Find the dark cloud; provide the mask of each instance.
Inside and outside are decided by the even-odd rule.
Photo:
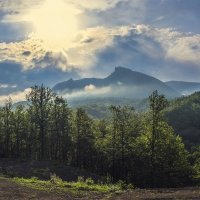
[[[22,55],[27,56],[31,55],[31,52],[29,51],[24,51],[22,54]]]
[[[2,62],[4,63],[0,63],[0,84],[16,85],[16,87],[14,88],[0,88],[0,95],[7,94],[11,92],[17,91],[21,90],[21,91],[27,88],[37,84],[44,84],[47,86],[51,87],[55,85],[57,83],[61,81],[67,80],[70,78],[77,78],[79,77],[76,71],[72,69],[72,70],[64,72],[60,69],[53,67],[39,68],[39,67],[27,70],[23,70],[22,66],[19,64],[17,64],[9,62]]]
[[[84,40],[83,43],[92,43],[95,39],[94,38],[91,38]]]

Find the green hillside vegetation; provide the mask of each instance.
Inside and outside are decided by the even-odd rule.
[[[126,185],[131,184],[137,187],[143,188],[150,187],[177,187],[198,184],[200,175],[199,160],[198,156],[199,149],[197,148],[190,152],[187,151],[181,138],[166,121],[165,115],[165,111],[169,105],[168,100],[163,95],[159,95],[157,91],[153,92],[149,98],[149,108],[147,112],[143,113],[136,112],[134,108],[130,106],[113,105],[109,107],[110,114],[108,118],[99,120],[90,117],[83,108],[71,109],[63,98],[55,95],[51,89],[47,88],[43,86],[34,86],[31,91],[27,96],[28,106],[24,107],[20,104],[16,109],[12,109],[12,102],[10,99],[0,110],[0,157],[6,159],[17,159],[37,161],[58,161],[68,166],[86,170],[89,172],[96,174],[114,184],[120,182]]]
[[[167,109],[166,116],[168,123],[174,128],[175,132],[183,137],[184,143],[186,144],[187,148],[191,148],[191,147],[200,145],[200,92],[197,92],[193,94],[192,95],[180,98],[177,99],[172,101],[170,105]]]
[[[147,110],[148,108],[148,99],[139,99],[119,98],[93,98],[95,99],[90,99],[78,101],[69,101],[69,105],[73,107],[71,108],[75,108],[80,107],[84,109],[90,117],[97,119],[101,119],[110,118],[111,116],[110,109],[109,109],[111,105],[118,106],[127,106],[134,107],[134,109],[138,112],[142,112]]]

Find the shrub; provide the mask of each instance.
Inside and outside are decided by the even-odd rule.
[[[87,178],[85,181],[86,184],[89,185],[93,185],[94,184],[94,180],[91,178]]]
[[[61,184],[63,182],[61,178],[55,175],[57,174],[54,173],[52,174],[50,174],[50,182],[54,184]]]
[[[77,182],[81,182],[79,183],[84,182],[84,177],[82,176],[78,176]]]

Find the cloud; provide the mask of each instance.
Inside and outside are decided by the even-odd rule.
[[[60,69],[53,67],[55,66],[51,66],[44,68],[38,68],[40,67],[24,70],[23,67],[19,64],[18,64],[10,62],[0,62],[0,86],[4,85],[2,86],[4,87],[0,87],[0,95],[7,95],[11,93],[23,90],[34,85],[39,85],[43,83],[46,86],[52,87],[53,86],[58,82],[66,80],[72,77],[75,78],[79,78],[79,76],[76,70],[72,69],[65,72],[64,72]]]
[[[192,0],[188,1],[182,0],[155,0],[151,1],[147,0],[127,0],[125,1],[119,1],[113,6],[107,9],[101,11],[97,10],[91,10],[82,14],[83,23],[87,26],[97,26],[100,24],[104,24],[104,26],[118,26],[134,24],[147,24],[156,28],[175,28],[181,31],[187,32],[191,31],[197,33],[200,31],[199,24],[199,19],[200,15],[199,11],[200,7],[200,0]]]
[[[140,25],[122,26],[118,26],[114,28],[102,27],[88,28],[79,32],[72,46],[67,47],[60,52],[50,51],[40,40],[35,38],[34,35],[23,41],[7,43],[0,43],[0,60],[3,62],[8,61],[19,63],[23,66],[23,70],[52,68],[56,68],[65,71],[77,69],[82,76],[88,76],[90,73],[95,71],[102,75],[112,71],[112,67],[120,65],[122,66],[131,67],[136,70],[152,75],[165,80],[171,76],[169,69],[172,68],[174,72],[180,70],[180,74],[184,74],[187,68],[186,65],[195,68],[198,75],[200,62],[198,58],[200,57],[200,34],[186,33],[179,32],[174,29],[166,28],[154,28],[141,24]]]
[[[23,89],[31,84],[44,82],[51,85],[54,82],[65,80],[70,76],[78,76],[77,72],[83,76],[102,76],[112,71],[114,67],[120,65],[155,76],[161,79],[166,80],[179,78],[186,80],[199,81],[200,69],[200,63],[199,59],[200,53],[200,37],[199,32],[200,4],[200,0],[155,0],[152,2],[148,0],[85,0],[81,1],[75,0],[65,0],[66,3],[72,5],[80,11],[77,15],[80,27],[77,31],[76,36],[73,42],[59,50],[47,45],[34,31],[32,25],[28,20],[24,18],[31,10],[36,9],[45,2],[42,0],[34,0],[30,1],[24,0],[0,0],[0,63],[19,65],[12,68],[8,67],[7,71],[3,66],[0,70],[0,77],[3,80],[7,77],[8,81],[0,81],[4,84],[23,85]],[[13,76],[8,76],[9,72]]]
[[[97,54],[98,61],[95,66],[102,66],[101,68],[97,69],[100,74],[102,70],[103,72],[109,73],[113,70],[114,66],[124,66],[132,68],[134,70],[146,73],[150,75],[154,76],[163,80],[175,79],[179,78],[181,80],[195,81],[199,81],[200,69],[200,63],[199,59],[200,53],[199,49],[200,39],[200,35],[196,34],[179,32],[172,29],[165,29],[153,28],[149,26],[143,25],[137,25],[133,26],[127,26],[128,34],[121,36],[119,35],[114,37],[112,44],[108,46]],[[109,68],[106,66],[113,66],[113,68]]]
[[[84,90],[87,92],[94,92],[92,91],[96,90],[96,86],[91,84],[86,86],[85,86]]]
[[[86,86],[83,90],[75,91],[74,91],[70,93],[66,93],[62,94],[63,97],[68,99],[69,100],[73,100],[79,98],[94,98],[99,97],[103,98],[104,96],[108,96],[112,91],[112,87],[110,86],[104,87],[100,87],[100,88],[93,85],[90,85]]]
[[[46,47],[44,43],[36,37],[34,34],[30,35],[28,39],[17,42],[12,42],[6,43],[4,42],[0,43],[0,61],[10,61],[18,63],[21,63],[24,69],[28,69],[33,68],[38,66],[44,68],[42,67],[53,66],[58,67],[64,71],[73,68],[79,68],[77,69],[87,68],[94,64],[95,60],[95,53],[100,50],[111,44],[114,36],[119,35],[124,35],[128,33],[126,28],[120,27],[113,29],[109,29],[102,27],[98,27],[94,28],[90,28],[79,32],[76,40],[72,45],[67,47],[61,51],[54,51]]]
[[[10,15],[15,14],[15,15],[20,13],[24,11],[25,9],[29,9],[31,7],[41,5],[46,0],[33,0],[29,1],[25,0],[18,0],[12,1],[14,0],[9,0],[3,1],[5,0],[0,0],[0,4],[1,10],[10,14]],[[66,3],[69,3],[74,5],[80,9],[85,10],[105,10],[109,8],[114,7],[117,3],[121,1],[126,1],[124,0],[99,0],[95,1],[91,0],[81,0],[83,1],[75,0],[65,0]]]
[[[176,38],[176,40],[172,41],[170,46],[167,52],[167,57],[170,58],[171,58],[184,63],[185,62],[193,63],[197,65],[200,65],[200,59],[199,61],[200,53],[200,35],[187,35],[184,37]]]
[[[13,103],[16,103],[17,102],[26,100],[26,95],[32,90],[29,88],[25,89],[24,91],[20,91],[9,94],[9,96],[7,95],[0,95],[0,105],[4,105],[10,97]]]
[[[99,0],[95,1],[91,0],[83,0],[81,1],[77,0],[73,0],[72,3],[79,7],[83,8],[81,9],[92,10],[106,10],[115,6],[118,2],[122,1],[124,0]]]
[[[0,82],[0,88],[16,88],[18,86],[14,85],[2,84]]]
[[[42,58],[40,57],[44,57],[46,52],[42,45],[42,42],[35,38],[30,36],[28,39],[16,42],[8,42],[10,43],[2,42],[0,44],[0,62],[8,60],[13,62],[20,63],[23,65],[24,69],[33,68],[34,66],[34,60],[38,60]],[[28,52],[29,51],[30,53],[28,57],[28,55],[24,55],[24,52]]]

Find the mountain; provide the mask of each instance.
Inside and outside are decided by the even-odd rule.
[[[167,85],[172,88],[184,95],[189,95],[195,92],[200,91],[200,83],[195,82],[191,82],[177,81],[170,81],[166,82]]]
[[[87,98],[91,97],[95,98],[99,96],[105,98],[110,97],[139,98],[145,98],[149,96],[154,90],[158,90],[160,93],[165,94],[168,98],[172,98],[177,97],[182,95],[163,82],[151,76],[138,72],[133,71],[127,68],[121,67],[116,67],[114,72],[105,78],[87,78],[76,80],[71,79],[67,81],[59,83],[53,87],[53,90],[59,94],[65,95],[69,98]]]

